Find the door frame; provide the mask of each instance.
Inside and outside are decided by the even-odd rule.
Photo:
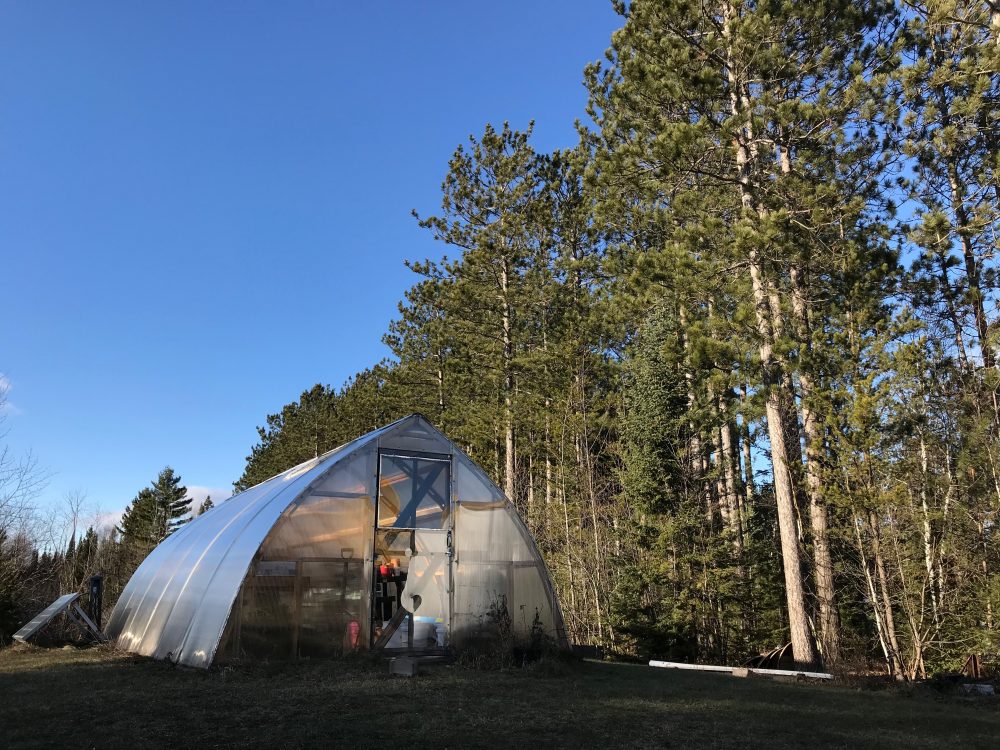
[[[376,577],[374,571],[376,558],[378,554],[378,537],[381,532],[390,531],[398,527],[380,527],[379,522],[379,512],[381,500],[382,457],[398,457],[446,463],[448,475],[447,480],[447,496],[448,508],[447,521],[441,529],[422,529],[411,527],[399,527],[399,531],[407,532],[421,531],[446,534],[447,559],[446,563],[447,577],[446,603],[447,609],[447,632],[446,643],[450,643],[454,603],[454,523],[455,513],[454,490],[454,454],[387,448],[379,447],[376,456],[376,487],[374,507],[373,529],[371,545],[372,554],[369,566],[369,648],[374,651],[385,648],[384,644],[377,649],[375,636],[376,620],[374,613]],[[414,616],[411,612],[407,617],[409,638],[411,645],[414,629]]]

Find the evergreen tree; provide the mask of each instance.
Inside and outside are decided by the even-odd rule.
[[[158,509],[156,533],[160,535],[161,539],[171,534],[190,519],[192,499],[187,494],[187,487],[180,485],[181,477],[175,473],[172,468],[168,466],[161,471],[151,487],[155,502]]]
[[[419,222],[447,246],[448,256],[408,264],[419,275],[384,338],[394,356],[335,388],[318,385],[268,418],[236,489],[243,489],[411,411],[422,412],[447,431],[505,489],[537,540],[553,577],[571,637],[626,653],[733,663],[791,640],[797,662],[874,666],[902,679],[960,666],[963,652],[997,647],[993,608],[1000,605],[1000,552],[994,531],[1000,510],[1000,377],[996,368],[997,100],[1000,11],[973,0],[769,2],[750,0],[636,0],[615,3],[624,20],[604,63],[585,72],[595,130],[580,126],[578,147],[542,155],[532,147],[528,131],[490,128],[454,153],[442,189],[441,212]],[[138,497],[122,526],[142,528],[145,507]]]
[[[117,530],[126,544],[140,546],[155,545],[162,537],[158,536],[158,508],[154,492],[149,488],[144,488],[137,493],[125,510]]]
[[[491,372],[490,384],[500,403],[489,411],[496,415],[492,426],[502,435],[503,477],[502,486],[512,499],[516,498],[515,472],[516,468],[515,415],[518,392],[519,358],[526,336],[521,312],[527,291],[526,269],[540,245],[545,244],[542,162],[529,144],[533,124],[524,132],[515,131],[506,122],[500,132],[488,125],[481,139],[470,138],[470,149],[459,147],[453,155],[443,186],[442,215],[423,219],[420,225],[431,230],[437,239],[462,251],[461,259],[454,262],[411,264],[416,271],[436,281],[449,293],[445,307],[451,333],[473,344],[470,354],[480,360],[480,368]]]
[[[612,194],[627,192],[612,205],[629,205],[629,195],[656,203],[642,214],[666,232],[668,241],[693,240],[687,255],[696,263],[747,269],[750,294],[739,298],[752,314],[749,335],[759,360],[759,393],[764,405],[783,556],[790,631],[797,662],[816,663],[803,570],[807,559],[798,535],[799,504],[808,504],[824,650],[835,660],[839,635],[825,501],[822,497],[823,427],[816,409],[817,392],[823,388],[813,352],[816,313],[809,308],[816,296],[835,294],[843,272],[835,264],[852,245],[880,235],[866,214],[880,187],[877,179],[857,179],[878,173],[879,152],[871,123],[878,114],[863,104],[879,94],[890,53],[880,41],[893,16],[885,3],[820,2],[807,5],[720,1],[715,3],[638,0],[624,7],[626,26],[615,35],[610,67],[589,70],[593,112],[601,125],[600,178]],[[723,493],[733,497],[725,429],[696,441],[696,451],[709,444],[724,480]],[[683,214],[687,224],[664,225],[660,219],[685,209],[689,191],[722,199]],[[733,231],[726,242],[714,242],[715,220],[724,217]],[[721,410],[731,397],[716,384],[705,397]],[[724,299],[705,300],[708,321]],[[733,517],[731,501],[720,506],[724,516]],[[687,310],[688,319],[694,321],[703,311]],[[690,391],[689,403],[695,407],[700,394]]]
[[[150,487],[141,489],[126,509],[117,530],[126,543],[142,551],[143,556],[153,547],[189,520],[192,500],[187,494],[187,488],[181,485],[181,478],[169,465],[161,471]]]
[[[323,454],[373,429],[406,414],[391,399],[385,396],[386,366],[378,365],[356,375],[338,391],[330,387],[319,384],[302,393],[298,401],[285,405],[280,412],[266,416],[266,426],[258,427],[259,443],[252,448],[243,474],[234,484],[235,491],[242,491],[298,464]]]

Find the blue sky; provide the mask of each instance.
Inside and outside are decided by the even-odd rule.
[[[9,383],[6,441],[18,451],[31,450],[52,477],[38,504],[56,509],[68,491],[86,492],[89,508],[117,512],[168,463],[194,488],[229,491],[265,417],[317,382],[336,384],[387,354],[380,339],[412,277],[402,260],[440,255],[443,250],[418,228],[409,211],[434,212],[451,151],[488,122],[535,123],[537,149],[573,146],[573,121],[584,116],[583,65],[602,56],[619,21],[607,0],[340,3],[304,2],[39,3],[33,0],[0,6],[0,371]]]

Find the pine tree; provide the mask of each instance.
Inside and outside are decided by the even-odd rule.
[[[140,491],[126,508],[117,529],[123,540],[131,544],[146,545],[157,543],[161,538],[157,536],[158,518],[158,509],[155,497],[151,489],[145,488]]]
[[[572,637],[629,653],[732,663],[791,639],[799,664],[879,657],[897,679],[960,666],[961,649],[996,649],[993,607],[999,606],[1000,420],[996,348],[997,122],[1000,10],[972,0],[792,2],[638,0],[616,3],[625,24],[614,36],[607,63],[586,70],[594,131],[581,127],[577,148],[540,155],[524,131],[490,128],[452,155],[439,213],[419,222],[447,246],[447,257],[408,264],[419,275],[384,338],[394,357],[360,373],[339,388],[318,385],[268,418],[236,488],[245,488],[412,410],[433,418],[505,488],[545,554]],[[903,225],[894,215],[899,198],[917,207]],[[142,526],[143,504],[137,502],[122,526]],[[892,240],[915,262],[904,276]]]
[[[165,538],[190,519],[192,499],[187,496],[187,488],[181,485],[181,477],[169,466],[164,468],[150,486],[140,491],[126,509],[117,530],[122,536],[124,542],[146,552]]]
[[[407,413],[405,406],[400,406],[385,395],[386,367],[381,364],[357,374],[338,390],[318,383],[302,393],[298,401],[286,404],[280,412],[266,416],[266,425],[258,427],[259,442],[251,450],[244,473],[234,484],[235,491],[242,491],[298,464],[318,456]]]
[[[984,603],[985,613],[954,604],[951,610],[970,626],[979,619],[987,626],[973,637],[990,640],[997,597],[997,555],[990,532],[1000,505],[1000,412],[996,322],[998,271],[995,260],[1000,219],[1000,118],[997,113],[1000,100],[1000,47],[997,40],[1000,17],[996,4],[971,0],[931,0],[907,3],[907,25],[902,35],[904,64],[898,72],[903,113],[902,151],[912,168],[901,183],[916,207],[914,219],[905,229],[917,255],[909,290],[930,342],[923,352],[937,351],[939,373],[926,390],[938,394],[947,386],[953,433],[939,436],[923,426],[921,474],[929,479],[918,495],[934,508],[931,474],[937,470],[954,478],[948,491],[963,498],[964,512],[972,522],[962,537],[945,541],[931,511],[920,514],[927,530],[923,540],[925,567],[937,591],[932,590],[936,630],[955,625],[940,616],[944,600],[965,595],[964,586],[947,591],[944,572],[935,572],[933,563],[944,543],[968,553],[954,558],[970,566],[962,581],[975,582],[975,598]],[[959,525],[950,509],[943,511],[952,530]],[[920,414],[919,423],[931,416]]]
[[[91,526],[87,530],[77,546],[73,564],[72,576],[73,580],[72,588],[77,589],[84,585],[91,574],[97,572],[98,558],[98,538],[96,530]]]
[[[158,509],[156,533],[160,535],[161,539],[171,534],[190,519],[192,499],[187,494],[187,487],[180,485],[181,477],[175,473],[172,468],[168,466],[161,471],[156,480],[151,486],[154,499]]]
[[[839,629],[820,472],[824,458],[821,420],[815,412],[816,392],[822,389],[812,351],[815,324],[810,300],[837,292],[816,286],[840,283],[836,261],[862,236],[879,236],[865,213],[881,185],[866,175],[878,175],[877,111],[865,104],[879,94],[891,56],[881,40],[892,15],[886,3],[825,2],[805,4],[709,3],[638,0],[625,7],[626,27],[616,34],[609,68],[590,68],[591,108],[601,128],[601,179],[611,194],[625,187],[635,196],[656,201],[645,213],[646,226],[665,228],[668,239],[682,233],[696,240],[689,255],[697,263],[714,254],[714,265],[745,269],[750,281],[751,334],[759,360],[758,390],[764,402],[785,573],[791,639],[798,662],[811,665],[818,657],[811,632],[803,571],[806,551],[798,539],[799,504],[808,504],[825,650],[835,660]],[[663,214],[682,207],[688,190],[723,196],[716,218],[707,207],[688,213],[690,223],[663,224]],[[734,475],[723,455],[724,430],[692,446],[698,454],[708,444],[717,455],[701,462]],[[718,216],[733,228],[729,243],[715,244],[708,230]],[[721,410],[729,397],[715,385],[707,400]],[[695,387],[688,396],[693,407],[699,396]]]
[[[335,447],[339,436],[335,431],[335,414],[337,394],[330,388],[316,383],[310,390],[302,392],[299,401],[285,405],[279,413],[267,415],[266,426],[257,427],[260,440],[247,458],[247,469],[234,486],[238,492]]]
[[[442,215],[421,219],[420,225],[431,230],[435,238],[463,251],[461,260],[453,262],[413,264],[413,268],[427,277],[438,279],[449,291],[446,309],[453,336],[473,338],[475,345],[470,353],[484,364],[492,362],[493,379],[500,402],[495,426],[502,435],[503,487],[512,499],[516,499],[515,471],[517,462],[514,429],[520,352],[524,344],[524,327],[520,314],[526,286],[525,271],[540,244],[545,243],[541,161],[529,144],[533,124],[525,132],[515,131],[506,122],[500,132],[488,124],[481,139],[470,138],[470,149],[459,147],[452,156],[450,170],[443,184]]]
[[[927,272],[944,271],[940,278],[951,309],[956,336],[962,339],[968,326],[975,352],[965,351],[966,345],[960,342],[958,355],[965,360],[977,355],[984,367],[991,368],[997,360],[988,309],[996,293],[996,272],[990,265],[996,249],[995,235],[1000,224],[1000,180],[997,169],[1000,87],[995,64],[1000,53],[990,21],[998,15],[990,3],[976,1],[932,0],[910,3],[911,14],[904,34],[906,64],[899,72],[904,105],[905,153],[912,158],[913,174],[903,182],[919,206],[912,238],[924,249]]]

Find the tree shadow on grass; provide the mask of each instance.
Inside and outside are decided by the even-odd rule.
[[[57,745],[111,747],[397,747],[614,747],[640,745],[660,747],[822,747],[875,746],[882,748],[934,747],[950,741],[968,747],[994,747],[1000,728],[1000,714],[993,708],[891,693],[867,693],[836,687],[774,683],[764,680],[662,670],[636,665],[585,663],[572,665],[555,676],[530,670],[484,672],[446,665],[427,669],[416,679],[393,678],[379,661],[320,661],[195,670],[113,653],[42,652],[7,658],[0,652],[0,718],[5,748],[31,748]]]

